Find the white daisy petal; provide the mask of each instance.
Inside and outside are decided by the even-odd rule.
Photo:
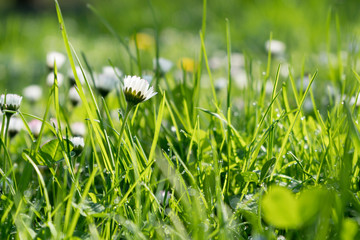
[[[147,81],[136,76],[126,76],[124,80],[124,85],[123,89],[127,102],[129,102],[135,105],[149,99],[157,94],[158,93],[154,92],[153,87],[149,88],[149,84]],[[131,92],[130,90],[131,87]]]

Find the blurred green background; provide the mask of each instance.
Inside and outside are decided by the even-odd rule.
[[[360,2],[356,0],[272,0],[207,0],[207,18],[206,41],[209,55],[219,50],[226,51],[225,18],[229,19],[231,28],[232,51],[243,52],[256,59],[267,59],[264,44],[272,31],[273,39],[278,39],[286,43],[288,56],[285,57],[294,67],[301,64],[304,58],[327,50],[327,41],[335,53],[337,48],[336,15],[338,16],[341,35],[341,50],[358,52],[358,41],[360,30],[358,10],[360,6]],[[188,0],[178,1],[156,0],[155,1],[139,0],[126,1],[120,0],[87,1],[83,0],[59,0],[71,42],[78,53],[84,52],[91,65],[96,70],[107,64],[109,59],[126,73],[128,72],[127,63],[123,48],[104,26],[99,19],[86,5],[91,4],[111,25],[122,38],[129,39],[136,32],[146,32],[152,34],[155,24],[152,14],[151,5],[154,10],[160,33],[160,55],[176,62],[181,57],[187,56],[197,58],[200,47],[199,33],[202,17],[202,0]],[[44,84],[47,71],[45,63],[46,53],[50,51],[59,51],[65,53],[64,45],[57,20],[54,1],[48,0],[0,0],[0,88],[15,92],[21,92],[19,85],[26,85],[34,83]],[[145,68],[152,68],[149,59],[155,56],[155,49],[148,51],[149,56],[143,62]],[[329,24],[326,23],[330,12],[331,14]],[[317,67],[310,66],[309,72]]]

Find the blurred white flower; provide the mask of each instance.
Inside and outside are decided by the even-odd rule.
[[[19,118],[15,117],[11,117],[10,120],[8,131],[9,135],[11,138],[13,137],[21,131],[24,127],[23,121]]]
[[[80,82],[83,85],[85,83],[85,79],[80,67],[78,66],[74,67],[76,68],[76,72]],[[70,80],[70,82],[72,85],[76,85],[76,82],[74,74],[72,70],[73,69],[69,69],[68,71],[68,75]],[[85,73],[85,70],[84,71]]]
[[[42,88],[38,85],[29,85],[29,86],[23,89],[23,94],[24,98],[28,100],[29,102],[33,103],[39,100],[42,96]]]
[[[173,62],[167,59],[159,57],[161,58],[158,59],[159,67],[160,72],[164,74],[170,71],[174,64],[173,63]],[[156,69],[156,64],[157,66],[156,59],[157,58],[154,58],[153,61],[153,68]]]
[[[271,80],[269,80],[266,82],[265,89],[266,94],[270,95],[271,94],[272,94],[274,87],[274,86]]]
[[[215,80],[215,89],[219,91],[222,89],[226,88],[228,83],[228,80],[225,78],[222,77]]]
[[[95,77],[95,84],[97,89],[102,96],[105,97],[114,89],[119,82],[117,75],[118,73],[120,77],[122,75],[121,71],[117,69],[114,70],[117,71],[117,74],[115,73],[113,68],[108,66],[103,68],[103,72],[99,74]]]
[[[287,78],[289,75],[289,69],[290,65],[287,63],[283,63],[282,65],[281,63],[280,74],[281,76],[285,78]]]
[[[73,137],[71,138],[70,139],[70,140],[72,143],[74,147],[73,150],[76,154],[80,154],[82,151],[85,145],[84,140],[84,138],[82,137]]]
[[[28,124],[28,125],[32,134],[37,138],[39,135],[41,130],[42,122],[42,121],[35,119],[31,120]]]
[[[76,88],[75,87],[71,87],[69,90],[69,94],[68,95],[71,102],[73,106],[77,106],[81,101],[81,99],[78,93]]]
[[[236,52],[231,54],[231,67],[234,68],[243,68],[245,65],[245,59],[243,54],[241,53],[236,53]],[[227,66],[227,57],[226,55],[224,60]]]
[[[46,82],[49,87],[53,86],[54,82],[54,72],[51,72],[47,75]],[[58,86],[61,86],[63,84],[64,78],[63,74],[62,74],[58,72],[57,74],[57,78]]]
[[[4,110],[16,111],[19,109],[22,99],[22,97],[16,94],[6,94],[6,99],[4,94],[2,94],[0,98],[0,107],[3,112],[4,112]]]
[[[233,81],[239,89],[244,89],[246,88],[248,84],[247,80],[247,76],[246,71],[240,68],[232,68],[231,70],[231,74]]]
[[[266,41],[265,46],[265,48],[267,52],[271,51],[272,54],[277,55],[283,55],[285,53],[286,45],[281,41],[273,39],[270,43],[270,40]]]
[[[66,60],[66,59],[65,55],[59,52],[53,51],[54,52],[49,52],[46,57],[46,61],[47,65],[50,69],[54,69],[54,61],[56,61],[57,68],[61,68],[64,64]]]
[[[146,101],[157,94],[157,92],[154,92],[153,87],[149,87],[149,83],[146,80],[136,76],[126,76],[124,80],[124,85],[123,90],[127,102],[133,105],[137,105],[139,103]]]
[[[70,127],[73,135],[75,136],[79,136],[83,137],[86,133],[86,127],[84,123],[82,122],[75,122],[73,123],[72,123]]]

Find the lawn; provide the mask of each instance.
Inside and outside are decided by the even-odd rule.
[[[0,1],[0,194],[0,239],[320,239],[360,240],[360,171],[359,156],[360,152],[359,113],[360,100],[359,27],[360,19],[357,12],[360,6],[357,1],[323,0],[189,1],[55,1],[33,1],[28,5],[17,5],[13,2]]]

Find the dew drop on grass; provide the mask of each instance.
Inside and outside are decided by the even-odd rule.
[[[305,117],[306,116],[301,117],[301,121],[302,121],[306,118]]]

